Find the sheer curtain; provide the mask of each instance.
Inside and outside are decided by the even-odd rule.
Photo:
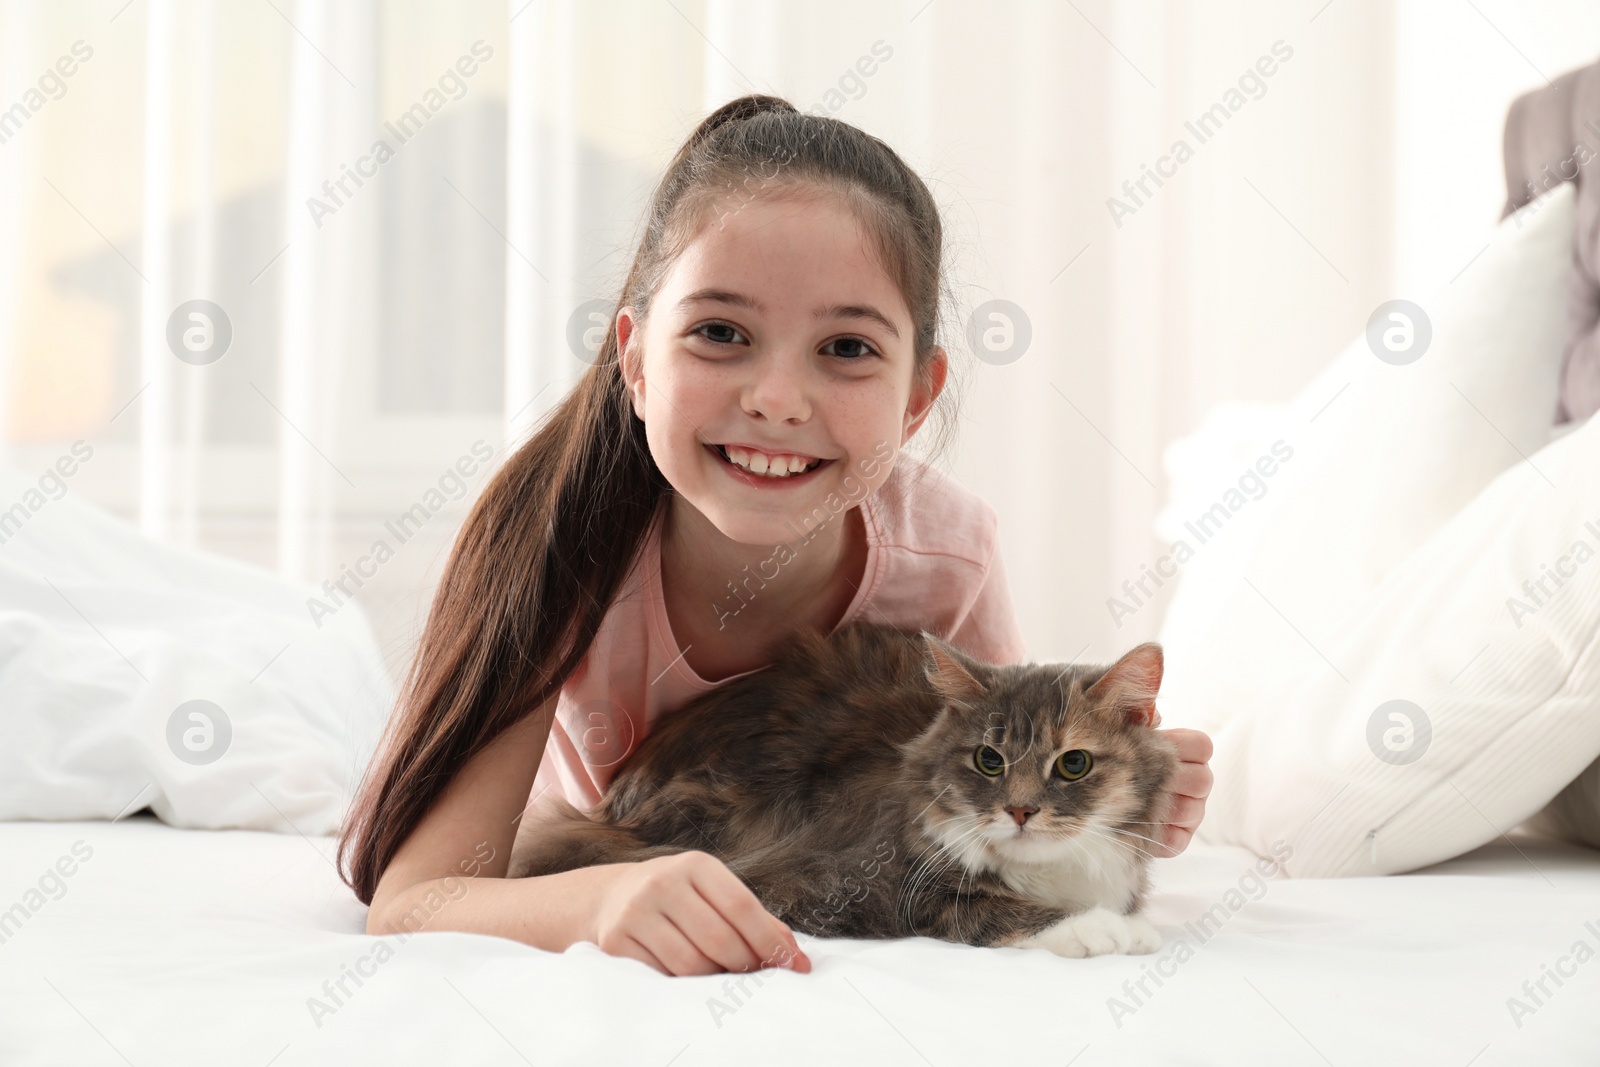
[[[370,614],[395,673],[406,665],[452,536],[490,470],[577,378],[591,357],[583,344],[624,275],[645,202],[668,157],[706,111],[745,91],[770,92],[860,126],[899,150],[942,203],[958,305],[947,310],[960,439],[941,465],[996,506],[1018,612],[1034,656],[1109,659],[1159,629],[1159,602],[1118,627],[1105,602],[1166,549],[1151,527],[1166,490],[1161,451],[1222,399],[1283,400],[1361,329],[1372,308],[1400,292],[1442,283],[1479,246],[1503,199],[1498,134],[1510,97],[1592,57],[1600,23],[1578,4],[1283,2],[901,2],[468,0],[462,3],[290,0],[50,4],[0,0],[0,437],[8,465],[42,473],[81,439],[94,450],[65,488],[126,517],[148,535],[268,566],[325,598],[342,585]],[[1028,346],[1003,355],[971,345],[996,326]],[[1203,141],[1187,129],[1221,103],[1227,111]]]

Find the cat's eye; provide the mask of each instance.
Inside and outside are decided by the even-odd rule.
[[[1076,780],[1085,776],[1089,771],[1092,765],[1092,758],[1086,750],[1076,749],[1062,753],[1055,762],[1055,770],[1067,780]]]
[[[1005,770],[1005,762],[1003,756],[995,749],[987,745],[980,745],[976,750],[974,756],[974,765],[982,773],[990,777],[998,776]]]

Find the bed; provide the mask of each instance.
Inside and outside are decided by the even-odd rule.
[[[1600,946],[1600,859],[1592,849],[1517,834],[1411,875],[1330,880],[1262,877],[1262,860],[1244,849],[1195,843],[1182,856],[1157,862],[1151,918],[1168,940],[1160,954],[1068,960],[1038,950],[980,949],[934,941],[802,941],[816,968],[805,976],[770,969],[738,986],[727,976],[671,978],[582,942],[557,955],[498,938],[445,932],[379,939],[364,936],[364,913],[332,869],[333,838],[285,833],[175,829],[146,814],[111,821],[0,824],[0,903],[16,904],[67,856],[72,870],[25,919],[13,919],[0,946],[5,991],[0,1063],[249,1066],[348,1063],[597,1064],[906,1063],[1039,1062],[1061,1064],[1575,1064],[1596,1062],[1600,961],[1574,962],[1574,945]]]
[[[1600,197],[1586,176],[1531,201],[1520,186],[1577,126],[1576,94],[1600,99],[1600,81],[1585,74],[1519,100],[1507,125],[1508,218],[1433,313],[1435,356],[1399,380],[1359,340],[1290,405],[1229,408],[1167,453],[1173,492],[1161,519],[1174,542],[1253,466],[1264,489],[1188,562],[1161,636],[1169,656],[1161,701],[1165,726],[1200,725],[1215,737],[1217,786],[1199,835],[1181,856],[1154,862],[1150,917],[1167,940],[1156,955],[1063,959],[1039,950],[979,949],[933,941],[801,940],[815,971],[673,979],[583,942],[558,955],[499,938],[446,932],[366,937],[365,912],[333,869],[334,832],[395,693],[358,604],[312,626],[303,589],[233,562],[159,545],[71,494],[37,510],[0,556],[0,944],[0,1064],[665,1064],[1042,1062],[1056,1064],[1575,1064],[1600,1062],[1600,850],[1530,831],[1554,792],[1600,754],[1600,563],[1530,627],[1490,634],[1479,616],[1600,506],[1600,423],[1596,423],[1594,316],[1574,309],[1600,307],[1590,256],[1572,257],[1573,232]],[[1435,711],[1428,759],[1384,761],[1365,732],[1376,697],[1408,692]],[[1362,538],[1318,528],[1340,505],[1361,515]],[[0,469],[0,499],[27,499],[34,474]],[[1296,463],[1263,464],[1265,444],[1287,431]],[[1569,497],[1542,489],[1563,476],[1587,476]],[[1363,452],[1338,433],[1341,418],[1362,431]]]

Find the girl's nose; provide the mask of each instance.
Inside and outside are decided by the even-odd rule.
[[[784,353],[771,353],[756,363],[753,378],[746,387],[742,405],[747,414],[763,417],[774,423],[806,420],[810,415],[809,370],[803,353],[797,356]]]

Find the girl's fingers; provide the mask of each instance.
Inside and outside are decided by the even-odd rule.
[[[1205,814],[1205,799],[1198,797],[1191,797],[1173,792],[1173,807],[1163,823],[1160,839],[1168,851],[1165,860],[1177,855],[1188,847]]]
[[[1203,799],[1182,795],[1175,795],[1172,810],[1162,828],[1162,841],[1174,857],[1186,849],[1203,817],[1205,804]]]
[[[1204,801],[1190,796],[1175,796],[1173,807],[1166,821],[1168,826],[1193,831],[1200,823],[1204,810]]]
[[[1164,829],[1164,843],[1174,857],[1184,851],[1192,838],[1193,831],[1176,825],[1169,824]]]
[[[706,901],[738,934],[757,961],[757,967],[788,966],[801,973],[810,971],[810,961],[800,949],[788,927],[767,911],[751,890],[721,863],[696,870],[691,880],[694,887]]]
[[[1213,744],[1209,736],[1205,732],[1189,728],[1176,727],[1159,731],[1173,743],[1180,760],[1187,763],[1206,764],[1213,755]]]
[[[630,936],[620,942],[612,954],[636,959],[667,975],[673,974],[648,948],[636,939]]]
[[[1180,763],[1169,787],[1172,792],[1183,798],[1189,798],[1202,800],[1208,796],[1214,781],[1213,773],[1207,765],[1198,763]]]
[[[643,928],[633,935],[633,939],[642,946],[663,966],[664,973],[675,976],[716,974],[724,969],[703,954],[677,924],[666,913],[656,913],[645,924]]]
[[[690,936],[699,951],[729,973],[761,969],[761,957],[745,940],[738,930],[698,890],[696,886],[690,884],[682,898],[673,900],[671,917],[681,930],[694,932]]]

